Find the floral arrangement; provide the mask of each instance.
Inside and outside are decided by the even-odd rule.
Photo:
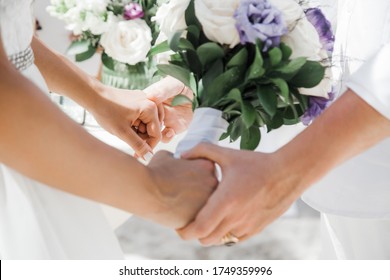
[[[319,8],[313,8],[294,0],[169,0],[160,6],[154,19],[158,24],[161,31],[160,37],[168,39],[153,48],[149,54],[154,55],[173,50],[169,64],[158,65],[159,72],[179,79],[194,92],[193,107],[195,111],[194,120],[190,127],[190,138],[200,134],[199,141],[208,140],[211,131],[217,127],[219,137],[225,129],[221,139],[229,137],[231,141],[235,141],[241,137],[241,148],[253,150],[258,146],[261,138],[259,127],[266,126],[268,131],[301,122],[308,124],[326,108],[333,97],[331,80],[330,57],[333,48],[334,38],[330,24]],[[173,102],[177,104],[191,101],[179,95]],[[211,142],[215,142],[215,136]]]
[[[68,54],[75,55],[78,62],[86,60],[92,57],[99,48],[103,49],[102,60],[104,65],[115,72],[117,62],[129,65],[134,65],[148,61],[147,55],[155,41],[157,35],[156,24],[150,19],[155,15],[156,9],[156,0],[64,0],[51,0],[51,4],[47,9],[50,14],[66,22],[68,30],[72,31],[76,38],[69,47]]]

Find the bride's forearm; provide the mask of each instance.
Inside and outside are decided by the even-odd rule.
[[[91,136],[80,127],[69,119],[32,83],[23,77],[0,57],[0,161],[18,171],[34,179],[56,188],[70,193],[117,207],[148,218],[153,213],[160,210],[159,194],[148,169],[131,157],[104,144]]]
[[[34,37],[32,43],[32,47],[34,51],[35,58],[35,62],[45,79],[48,85],[50,91],[67,96],[75,101],[86,109],[91,110],[95,107],[97,102],[99,102],[100,95],[103,91],[102,89],[103,85],[96,79],[87,74],[64,56],[50,49],[42,42],[38,38]]]
[[[286,185],[298,187],[297,191],[301,192],[318,180],[336,166],[371,147],[390,136],[390,121],[377,112],[363,100],[350,90],[349,90],[309,127],[284,147],[275,153],[280,160],[286,176],[277,176],[280,178],[285,178],[294,182]]]

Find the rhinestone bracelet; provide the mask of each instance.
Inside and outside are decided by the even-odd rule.
[[[32,47],[28,47],[27,49],[23,51],[12,55],[8,57],[10,61],[19,71],[23,71],[30,67],[30,66],[34,64],[34,54],[32,49],[30,48]]]

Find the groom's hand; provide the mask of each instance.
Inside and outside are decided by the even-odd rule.
[[[246,151],[240,151],[228,149],[209,144],[201,144],[181,156],[188,159],[203,158],[216,162],[222,169],[223,177],[218,187],[201,211],[197,215],[195,221],[186,227],[177,231],[184,240],[197,239],[205,246],[220,245],[222,237],[229,233],[233,234],[241,241],[246,239],[259,232],[286,211],[297,197],[287,186],[281,185],[278,172],[280,166],[277,158],[272,155]]]
[[[194,160],[174,159],[171,153],[163,151],[156,154],[148,165],[151,171],[151,175],[155,183],[155,188],[162,203],[165,207],[153,217],[149,217],[154,221],[172,228],[180,228],[186,225],[192,221],[197,213],[205,204],[209,197],[215,189],[218,182],[215,176],[215,168],[213,163],[207,160]]]
[[[162,133],[162,141],[167,143],[172,140],[175,135],[185,131],[188,127],[192,119],[192,103],[190,102],[172,107],[172,102],[175,97],[180,94],[184,95],[190,99],[193,100],[193,95],[192,91],[185,87],[183,83],[169,76],[152,85],[144,90],[149,98],[158,105],[160,116],[163,116],[163,122],[165,127]]]

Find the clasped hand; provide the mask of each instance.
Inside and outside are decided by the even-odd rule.
[[[192,118],[192,111],[190,103],[172,107],[171,103],[174,97],[179,94],[185,94],[192,99],[192,92],[188,90],[182,83],[172,77],[168,77],[143,90],[144,91],[136,90],[131,91],[102,86],[96,103],[92,110],[92,113],[99,124],[109,132],[115,135],[130,145],[134,150],[137,156],[142,157],[148,153],[152,153],[154,148],[160,141],[169,142],[177,134],[185,130]]]

